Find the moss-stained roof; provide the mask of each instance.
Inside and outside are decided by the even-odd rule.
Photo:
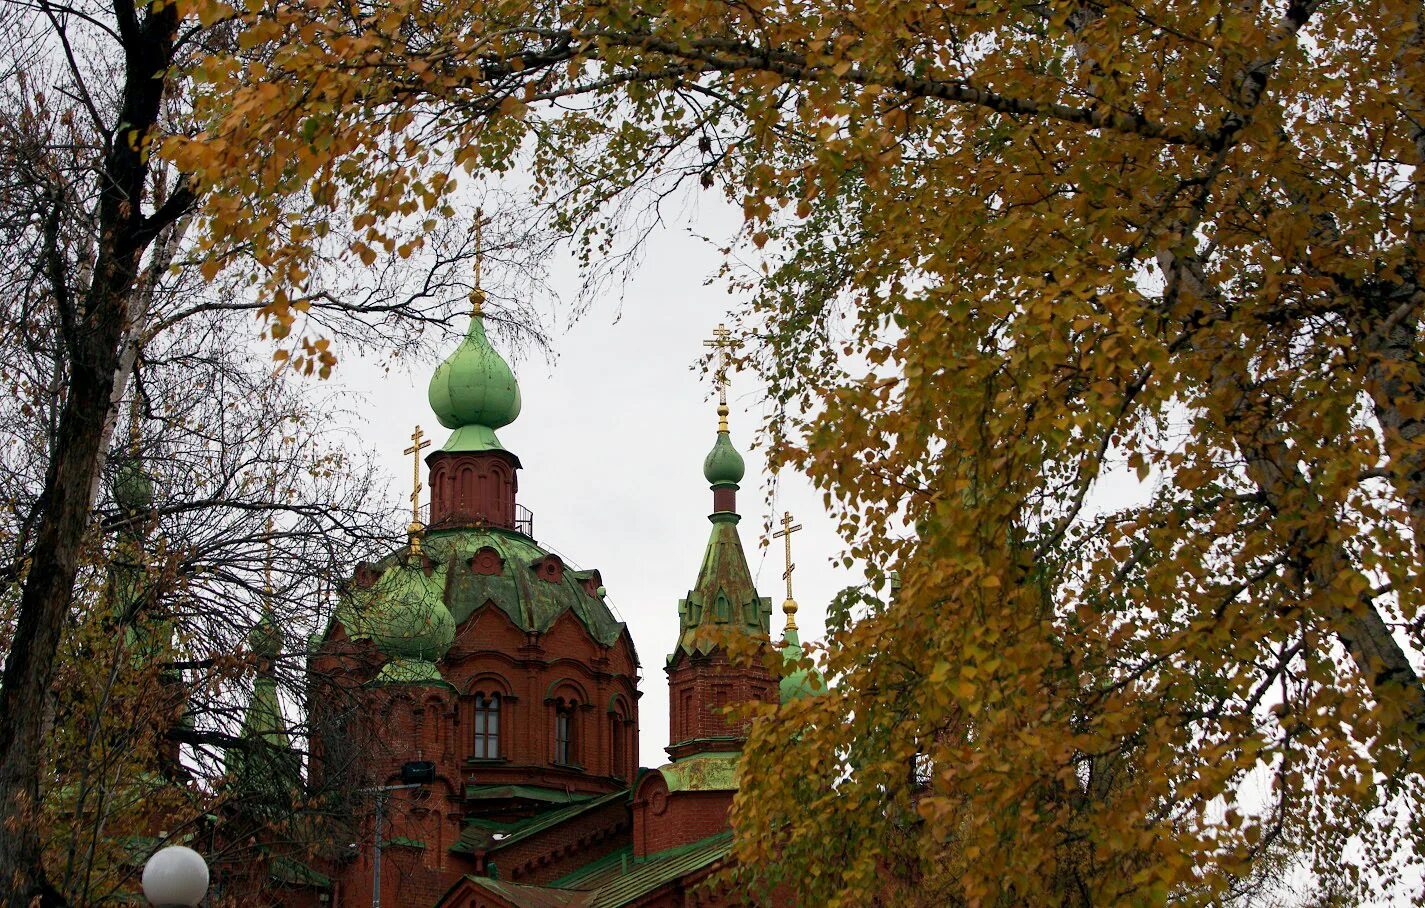
[[[563,790],[522,785],[495,785],[491,786],[467,785],[464,796],[470,800],[492,800],[523,799],[556,803],[582,802],[592,797],[591,795],[567,792]]]
[[[310,886],[320,888],[329,888],[331,884],[330,878],[298,860],[282,855],[272,856],[269,866],[269,872],[273,879],[291,885]]]
[[[592,898],[587,902],[588,908],[619,908],[682,877],[710,866],[728,855],[731,849],[732,836],[729,831],[699,841],[651,855],[627,865],[611,865],[606,872],[587,879],[581,888],[592,888]]]
[[[527,908],[573,908],[573,906],[587,906],[589,902],[589,894],[538,886],[530,886],[511,883],[483,877],[467,875],[465,880],[497,896],[510,904]]]
[[[628,793],[625,789],[591,799],[565,807],[547,811],[512,824],[489,824],[473,822],[466,826],[456,843],[448,850],[458,853],[473,853],[480,850],[492,852],[508,847],[614,801],[627,800]]]
[[[686,597],[679,602],[680,634],[677,647],[668,659],[671,663],[680,650],[688,654],[705,654],[715,648],[715,643],[706,632],[709,627],[737,628],[765,638],[770,634],[771,599],[757,595],[737,529],[738,515],[726,511],[711,515],[712,529],[696,582]]]
[[[534,564],[552,556],[525,535],[497,528],[434,530],[423,541],[424,553],[431,563],[428,576],[423,562],[400,551],[372,565],[382,575],[373,590],[384,588],[386,575],[396,572],[412,575],[406,582],[386,581],[399,586],[405,598],[420,590],[423,597],[440,597],[457,626],[488,601],[502,610],[516,626],[529,633],[544,633],[565,611],[573,614],[599,643],[610,647],[626,629],[595,590],[586,589],[592,572],[566,570],[554,581],[536,572]],[[355,591],[339,615],[352,637],[364,637],[361,614],[368,591]],[[502,562],[498,574],[478,574],[471,569],[470,559],[486,547],[494,550]]]
[[[634,860],[630,848],[625,848],[603,857],[547,886],[528,886],[468,875],[466,880],[514,905],[541,908],[621,908],[683,877],[711,866],[730,854],[732,837],[729,831],[702,840]]]
[[[663,766],[658,770],[663,777],[670,792],[689,791],[735,791],[737,787],[736,773],[740,754],[732,752],[695,755]]]

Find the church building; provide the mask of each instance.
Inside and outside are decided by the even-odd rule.
[[[463,343],[439,366],[429,384],[429,403],[450,437],[425,457],[430,495],[428,515],[413,514],[408,544],[378,561],[358,564],[331,622],[309,651],[311,752],[306,788],[313,803],[323,803],[344,840],[325,859],[284,862],[269,883],[287,905],[470,907],[727,905],[737,901],[707,882],[730,854],[729,814],[746,729],[726,718],[728,706],[808,695],[820,682],[800,672],[787,676],[729,660],[716,640],[738,632],[793,659],[801,655],[789,582],[782,641],[771,637],[772,603],[755,589],[740,537],[736,495],[746,467],[729,434],[725,392],[719,402],[720,425],[702,469],[711,489],[710,534],[692,586],[677,603],[680,637],[662,661],[670,692],[669,762],[653,770],[638,767],[640,657],[631,630],[611,611],[600,571],[579,569],[537,542],[531,513],[517,502],[521,461],[495,434],[521,414],[520,392],[510,367],[490,344],[478,305]],[[267,720],[249,723],[244,733],[272,735],[281,717],[270,694],[253,700]],[[418,430],[408,453],[418,458],[424,446]],[[264,636],[264,659],[275,654]]]

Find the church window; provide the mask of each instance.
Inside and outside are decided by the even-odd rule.
[[[474,758],[479,759],[494,759],[499,758],[500,699],[498,694],[477,694],[475,698],[474,742]]]
[[[556,709],[555,718],[555,763],[565,765],[573,765],[575,756],[574,741],[573,711],[571,707],[561,706]]]
[[[614,776],[622,779],[628,775],[628,742],[627,721],[621,706],[609,714],[609,732],[611,747],[611,769]]]

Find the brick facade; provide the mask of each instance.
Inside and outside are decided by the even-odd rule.
[[[376,787],[401,784],[402,765],[415,760],[435,763],[435,781],[418,789],[391,791],[383,797],[382,905],[433,905],[463,873],[486,873],[492,861],[504,878],[547,882],[625,844],[632,824],[625,801],[491,855],[452,853],[470,820],[517,821],[546,806],[517,798],[471,798],[467,791],[529,786],[567,797],[626,791],[636,775],[638,661],[626,633],[611,646],[600,645],[577,618],[566,611],[542,634],[526,633],[490,604],[475,610],[457,630],[455,642],[439,666],[447,685],[366,685],[381,662],[370,645],[350,642],[338,628],[312,660],[313,788],[343,792],[356,846],[350,859],[322,867],[333,879],[333,905],[371,905]],[[499,697],[495,757],[475,757],[476,697]],[[559,712],[567,714],[572,737],[567,763],[556,763],[555,724]]]
[[[774,702],[778,695],[778,681],[760,663],[755,666],[732,665],[720,649],[708,654],[689,655],[680,649],[667,669],[670,698],[670,742],[667,751],[674,760],[698,753],[737,750],[746,736],[746,720],[734,721],[725,713],[728,708],[740,703],[763,701]]]

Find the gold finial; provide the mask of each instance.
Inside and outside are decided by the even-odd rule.
[[[731,331],[721,322],[713,331],[714,338],[702,341],[705,347],[713,348],[716,362],[714,375],[719,394],[719,404],[717,410],[719,418],[719,432],[729,432],[728,418],[729,410],[727,402],[727,373],[730,363],[730,349],[734,344]]]
[[[783,529],[773,533],[773,538],[784,538],[785,568],[783,577],[786,583],[786,599],[783,604],[783,610],[786,617],[786,630],[797,630],[795,619],[798,606],[793,597],[792,576],[795,566],[792,560],[791,543],[792,534],[803,529],[802,525],[798,524],[793,525],[792,515],[787,510],[781,521]]]
[[[421,427],[417,424],[411,437],[413,444],[402,452],[413,456],[413,479],[410,497],[412,509],[412,520],[408,528],[413,553],[420,553],[420,535],[424,527],[419,518],[419,500],[422,487],[420,479],[421,451],[430,445],[430,440],[423,440],[424,436]]]
[[[484,221],[483,208],[477,208],[475,223],[474,289],[472,293],[472,318],[482,317],[483,313],[484,294],[482,287],[483,239],[483,227]]]

